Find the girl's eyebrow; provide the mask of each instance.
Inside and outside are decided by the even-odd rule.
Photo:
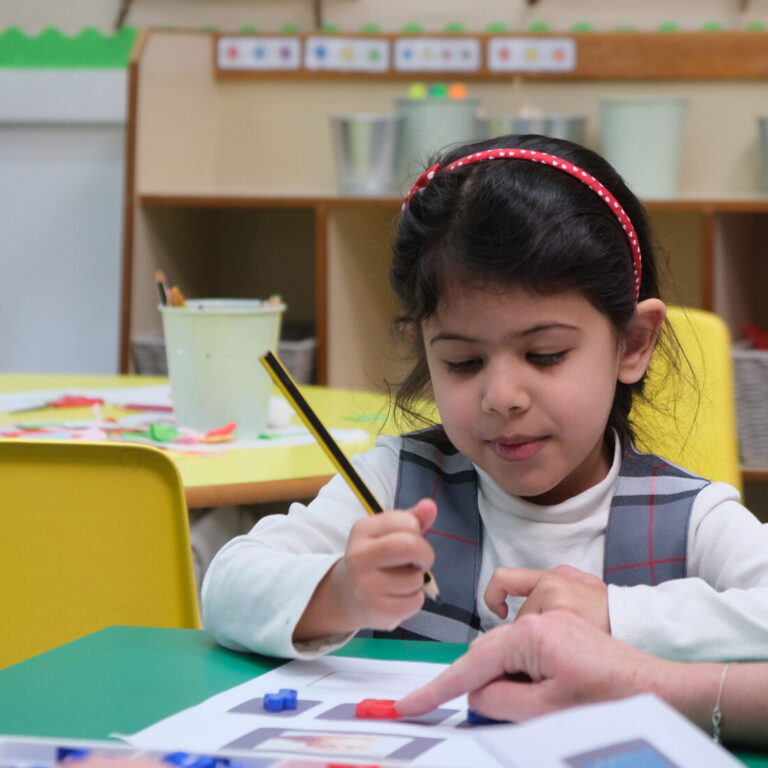
[[[553,322],[540,324],[513,334],[514,337],[521,338],[526,337],[549,330],[556,329],[563,329],[577,331],[581,331],[578,327],[566,323]],[[440,341],[457,341],[469,343],[477,343],[481,340],[458,333],[440,332],[429,339],[429,344],[431,345]]]

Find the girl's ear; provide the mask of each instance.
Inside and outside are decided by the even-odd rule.
[[[662,325],[666,316],[666,307],[660,299],[651,298],[639,302],[624,339],[624,346],[618,372],[618,381],[627,384],[632,384],[640,380],[648,367]]]

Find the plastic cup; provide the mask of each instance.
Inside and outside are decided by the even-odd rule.
[[[235,436],[242,439],[255,438],[265,430],[272,384],[259,359],[268,349],[276,350],[285,306],[260,300],[200,299],[188,301],[185,307],[160,306],[163,323],[169,376],[177,425],[204,432],[235,422],[237,426]]]
[[[628,185],[637,196],[648,198],[672,198],[678,193],[683,131],[688,102],[684,97],[634,96],[603,97],[600,101],[600,119],[603,155],[624,178]]]

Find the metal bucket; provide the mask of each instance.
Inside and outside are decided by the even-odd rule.
[[[330,117],[331,121],[337,169],[338,188],[341,194],[356,196],[388,196],[397,194],[398,190],[395,182],[396,164],[399,157],[403,126],[402,116],[362,113]]]
[[[757,119],[758,123],[759,141],[761,164],[762,191],[768,192],[768,116],[759,116]]]
[[[603,155],[623,177],[634,193],[640,197],[662,199],[676,196],[678,191],[685,119],[689,100],[681,97],[631,95],[627,96],[606,97],[600,98],[600,124]]]
[[[500,136],[510,134],[537,134],[554,138],[572,141],[580,144],[584,143],[586,128],[586,116],[582,115],[552,114],[536,117],[522,117],[505,114],[490,117],[490,132],[492,136]]]
[[[403,141],[400,159],[398,165],[398,178],[403,192],[424,168],[431,154],[450,145],[469,142],[487,137],[487,122],[478,117],[479,101],[475,98],[453,99],[428,98],[422,99],[410,99],[404,98],[395,100],[397,113],[404,118]]]

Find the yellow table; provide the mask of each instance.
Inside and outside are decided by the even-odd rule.
[[[272,446],[263,448],[232,450],[209,456],[190,456],[171,454],[180,471],[189,508],[312,498],[334,473],[334,468],[319,446],[313,443],[299,446]],[[379,433],[394,433],[398,431],[389,415],[388,400],[382,394],[308,386],[302,388],[302,392],[328,428],[365,430],[367,438],[358,442],[345,442],[340,445],[348,456],[368,450]],[[75,394],[78,390],[136,386],[151,386],[168,382],[163,378],[140,376],[103,376],[0,374],[0,392],[16,392],[52,389],[65,389]],[[61,411],[49,409],[35,412],[35,416],[49,415],[52,421],[62,417]],[[69,409],[68,418],[88,417],[88,409]],[[0,422],[21,420],[20,416],[0,413]]]

